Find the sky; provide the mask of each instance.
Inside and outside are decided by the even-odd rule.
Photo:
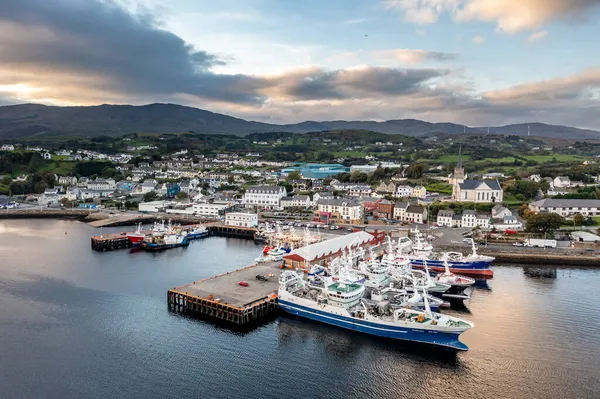
[[[164,102],[193,106],[246,119],[275,123],[293,123],[309,120],[383,120],[412,118],[435,122],[453,122],[475,127],[527,122],[545,122],[600,130],[600,0],[169,0],[0,0],[0,105],[33,102],[54,105],[141,104]]]

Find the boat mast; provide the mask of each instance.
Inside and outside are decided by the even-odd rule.
[[[425,313],[428,317],[433,318],[433,315],[430,306],[427,296],[427,291],[423,285],[423,298],[425,309]]]

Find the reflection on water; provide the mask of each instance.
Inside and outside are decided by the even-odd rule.
[[[1,222],[0,243],[4,249],[0,258],[0,383],[4,397],[207,397],[224,398],[253,397],[402,398],[484,398],[495,397],[576,398],[595,398],[600,387],[596,372],[600,368],[597,293],[600,289],[600,269],[557,269],[556,279],[526,277],[522,266],[495,267],[495,279],[478,281],[472,300],[447,312],[471,319],[476,325],[461,338],[472,350],[458,354],[421,345],[373,337],[286,316],[240,331],[167,311],[166,289],[251,263],[261,248],[250,241],[216,238],[194,242],[187,248],[152,254],[128,250],[104,253],[91,252],[89,237],[99,232],[77,222],[25,220]],[[106,233],[124,228],[101,230]]]

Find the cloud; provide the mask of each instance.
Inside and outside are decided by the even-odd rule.
[[[501,90],[478,92],[471,85],[469,79],[456,72],[447,74],[435,80],[435,85],[428,83],[422,84],[416,89],[401,90],[376,96],[366,96],[327,98],[301,100],[297,97],[279,98],[256,107],[249,104],[223,104],[216,110],[246,118],[276,123],[299,122],[305,120],[385,120],[403,118],[413,118],[439,122],[448,121],[462,124],[483,126],[536,121],[599,129],[600,125],[600,68],[593,68],[569,76],[512,86]]]
[[[395,96],[412,93],[425,89],[427,84],[434,79],[447,75],[449,71],[434,69],[399,69],[379,67],[359,67],[332,71],[328,71],[318,68],[311,68],[294,71],[268,78],[269,87],[263,91],[272,99],[300,101],[310,101],[328,99],[338,99],[373,98],[383,96]]]
[[[124,92],[140,96],[151,95],[161,95],[166,96],[185,93],[207,99],[240,102],[263,102],[257,91],[261,86],[261,81],[250,76],[238,75],[218,75],[211,72],[211,68],[222,63],[215,55],[195,49],[177,36],[160,28],[150,14],[131,14],[113,2],[96,0],[50,2],[43,0],[0,0],[0,59],[0,77],[11,75],[15,78],[11,82],[40,88],[44,92],[38,94],[50,97],[60,95],[81,90],[80,96],[92,99],[113,93],[113,98],[118,99],[118,93]]]
[[[532,34],[528,37],[528,41],[531,42],[533,42],[538,41],[543,39],[547,36],[548,32],[546,31],[539,31]]]
[[[386,59],[398,60],[405,64],[413,65],[428,61],[437,61],[435,62],[453,60],[457,58],[458,54],[439,52],[422,50],[406,49],[395,49],[393,50],[386,50],[373,53],[374,56],[379,58]]]
[[[553,21],[569,21],[584,18],[589,11],[600,4],[599,0],[463,0],[384,0],[384,4],[387,8],[398,9],[402,11],[406,20],[419,24],[437,22],[440,16],[445,13],[449,13],[458,21],[484,21],[496,23],[500,30],[511,33],[526,30],[533,30]]]
[[[483,44],[485,42],[485,38],[483,36],[477,35],[472,38],[472,43],[477,44]]]
[[[353,66],[363,57],[372,57],[384,66],[366,66],[331,69],[315,66],[294,69],[275,75],[224,74],[215,72],[224,62],[220,56],[194,47],[164,28],[152,15],[130,13],[109,0],[58,0],[53,2],[38,0],[0,0],[0,103],[12,103],[24,100],[55,104],[75,104],[177,102],[247,118],[276,122],[295,122],[304,120],[417,118],[434,121],[449,121],[474,125],[499,124],[537,120],[586,127],[600,128],[600,68],[586,70],[573,75],[483,92],[477,90],[464,71],[447,68],[416,68],[418,63],[452,61],[456,54],[414,49],[396,49],[377,52],[355,52],[344,55]],[[412,2],[426,8],[436,4],[431,15],[439,15],[447,10],[466,12],[466,5],[483,1],[420,0]],[[560,0],[554,0],[547,8],[555,10]],[[405,69],[397,67],[399,63],[413,66]],[[572,3],[583,7],[584,2],[577,0]],[[506,6],[508,0],[497,0]]]

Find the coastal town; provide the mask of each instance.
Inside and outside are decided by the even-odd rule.
[[[565,226],[592,228],[600,215],[600,200],[596,199],[598,176],[594,157],[572,157],[571,175],[544,175],[543,170],[552,160],[529,168],[533,172],[527,175],[493,172],[481,173],[478,161],[472,161],[472,149],[451,143],[457,151],[449,165],[431,160],[404,162],[372,151],[362,158],[337,159],[337,163],[306,162],[274,160],[257,152],[231,151],[206,155],[182,149],[157,157],[143,154],[157,149],[156,145],[127,146],[128,152],[109,154],[85,149],[73,150],[9,144],[1,145],[0,156],[4,169],[13,172],[0,176],[6,195],[0,195],[0,206],[8,211],[14,209],[91,209],[163,215],[184,215],[223,220],[228,212],[252,212],[262,218],[289,219],[333,225],[364,225],[425,224],[437,227],[456,227],[497,232],[529,230],[546,234]],[[527,219],[556,213],[561,219],[550,228],[537,230],[533,221],[527,227]],[[18,156],[30,160],[17,174],[10,162]],[[281,138],[271,142],[255,141],[257,146],[278,146]],[[48,165],[55,165],[71,173],[52,173]],[[370,149],[397,144],[389,142],[374,142]]]

